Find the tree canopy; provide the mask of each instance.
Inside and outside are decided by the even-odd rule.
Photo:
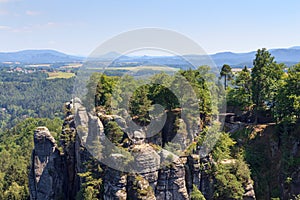
[[[220,72],[220,78],[224,78],[224,87],[226,91],[228,85],[228,81],[232,80],[233,76],[232,70],[230,66],[228,64],[224,64]]]
[[[261,110],[265,109],[266,105],[272,105],[274,102],[274,98],[278,92],[279,82],[283,74],[283,70],[284,66],[283,64],[277,64],[274,57],[264,48],[258,50],[255,58],[253,62],[253,66],[251,74],[252,84],[252,98],[254,103],[257,110]]]

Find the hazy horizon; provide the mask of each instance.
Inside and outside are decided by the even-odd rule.
[[[23,49],[10,51],[0,51],[0,53],[15,53],[25,51],[47,51],[47,50],[51,51],[55,51],[66,54],[67,55],[81,57],[89,57],[90,55],[91,54],[87,55],[74,54],[57,49],[43,48],[35,48],[37,49],[30,48],[26,49],[27,48]],[[124,54],[127,56],[175,56],[171,54],[157,54],[153,51],[154,52],[147,53],[150,51],[145,51],[146,53],[143,53],[143,51],[141,52],[139,52],[131,54]],[[248,49],[250,50],[240,51],[231,51],[231,50],[208,53],[208,55],[212,55],[220,53],[238,53],[236,54],[244,53],[248,53],[256,51],[258,49]],[[290,49],[295,48],[300,49],[300,45],[297,45],[288,47],[267,48],[268,50],[277,49]],[[107,54],[111,53],[115,53],[119,54],[119,52],[113,51],[114,52],[110,52]],[[185,54],[188,55],[201,55],[199,54]],[[266,47],[261,47],[264,48]]]

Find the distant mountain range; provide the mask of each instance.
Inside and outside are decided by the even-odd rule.
[[[248,66],[252,66],[253,59],[255,58],[256,51],[251,51],[253,52],[243,53],[237,53],[227,52],[219,53],[211,55],[211,56],[215,63],[219,66],[225,63],[234,66],[242,66],[246,65]],[[283,49],[270,49],[269,51],[278,63],[284,63],[289,66],[300,62],[300,47],[291,47],[293,48]]]
[[[15,62],[35,64],[47,63],[70,62],[82,62],[87,58],[75,56],[65,54],[57,51],[51,50],[24,50],[24,51],[5,53],[0,53],[0,62]],[[102,56],[97,59],[104,60],[110,60],[113,58],[119,58],[115,65],[122,65],[122,63],[150,64],[165,65],[177,66],[178,65],[187,65],[187,62],[178,56],[133,56],[135,57],[122,56],[115,52],[111,52]],[[226,63],[234,67],[252,66],[253,59],[255,58],[256,51],[252,51],[247,53],[241,53],[223,52],[210,55],[211,59],[215,62],[217,66],[221,66]],[[270,49],[269,51],[275,58],[278,63],[284,63],[289,66],[300,62],[300,46],[290,48],[282,49]],[[186,55],[185,58],[190,61],[194,64],[199,65],[207,64],[208,58],[207,56],[199,55]]]
[[[53,50],[23,50],[25,51],[12,52],[4,53],[0,53],[0,62],[15,62],[26,63],[35,64],[48,63],[46,64],[61,62],[72,62],[81,61],[85,59],[82,57],[73,56],[69,55]]]

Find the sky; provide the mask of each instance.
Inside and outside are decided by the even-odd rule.
[[[146,1],[136,0],[89,0],[85,1],[63,0],[0,0],[0,52],[8,52],[29,49],[52,49],[74,55],[87,56],[102,43],[118,34],[135,29],[148,27],[152,27],[172,30],[180,33],[195,41],[209,54],[226,51],[239,52],[255,51],[259,48],[286,48],[294,46],[300,46],[300,0],[249,0],[245,1],[237,0],[150,0]]]

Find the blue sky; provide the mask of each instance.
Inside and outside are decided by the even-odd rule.
[[[26,49],[53,49],[76,55],[88,55],[101,43],[117,34],[134,29],[146,27],[153,27],[170,29],[186,35],[198,43],[206,52],[211,53],[226,51],[245,52],[264,47],[269,48],[300,46],[300,1],[294,0],[281,1],[277,0],[250,0],[246,1],[236,0],[185,0],[150,0],[146,1],[128,0],[90,0],[86,1],[62,0],[0,0],[0,52],[14,51]]]

